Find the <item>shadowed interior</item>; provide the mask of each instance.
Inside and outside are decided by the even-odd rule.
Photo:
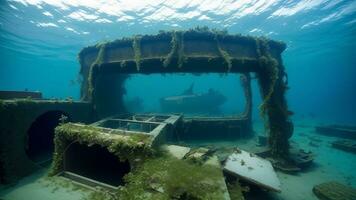
[[[119,158],[112,154],[104,147],[98,145],[88,146],[75,142],[69,146],[65,153],[64,164],[64,170],[101,182],[111,185],[115,186],[124,185],[123,177],[130,172],[130,164],[127,160],[124,162],[120,162]]]
[[[26,152],[30,159],[36,163],[40,164],[45,163],[51,159],[54,149],[54,145],[53,141],[54,137],[54,128],[59,124],[61,116],[67,116],[66,114],[60,111],[48,111],[37,118],[31,125],[28,131],[28,135],[26,149],[25,147]]]

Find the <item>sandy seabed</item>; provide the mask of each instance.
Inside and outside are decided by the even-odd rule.
[[[315,133],[315,125],[320,124],[314,120],[300,120],[295,122],[294,134],[290,141],[306,151],[312,151],[315,155],[314,164],[302,172],[295,174],[288,174],[276,171],[281,183],[282,193],[263,192],[255,199],[278,200],[317,200],[318,198],[313,194],[312,189],[314,185],[329,181],[336,181],[356,188],[356,155],[351,153],[345,152],[331,147],[331,142],[339,138],[325,136]],[[52,184],[53,179],[48,179],[46,176],[48,169],[44,168],[31,175],[20,180],[16,185],[8,186],[0,186],[0,198],[4,200],[78,200],[86,199],[90,192],[88,189],[75,189],[78,187],[72,187],[71,181],[65,186],[62,184]],[[225,146],[235,146],[248,151],[256,148],[257,140],[255,139],[237,141],[235,142],[197,142],[189,144],[202,146],[206,145],[218,147]],[[262,124],[257,123],[254,127],[257,134],[263,133],[263,128]]]

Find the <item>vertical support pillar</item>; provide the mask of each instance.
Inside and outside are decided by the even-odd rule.
[[[247,119],[249,124],[248,125],[249,130],[252,131],[252,97],[251,82],[251,78],[249,73],[243,73],[245,74],[241,74],[240,77],[241,84],[243,88],[246,101],[245,105],[245,109],[242,115],[243,115],[243,117]]]
[[[123,100],[123,96],[124,96],[126,92],[124,86],[125,81],[128,76],[123,74],[97,74],[94,86],[94,90],[93,97],[92,101],[96,112],[99,119],[113,115],[126,112]]]
[[[261,107],[262,114],[267,117],[266,122],[266,127],[268,130],[269,139],[269,143],[271,150],[272,156],[276,158],[288,159],[289,155],[289,144],[288,140],[291,136],[293,132],[293,125],[288,119],[288,115],[287,104],[285,99],[286,83],[284,83],[283,78],[285,74],[283,66],[273,59],[266,63],[261,69],[259,73],[259,82],[262,96],[264,99],[263,105]]]

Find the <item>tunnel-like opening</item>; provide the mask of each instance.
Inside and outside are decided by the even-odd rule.
[[[123,177],[130,172],[131,167],[128,161],[121,162],[118,157],[108,151],[106,148],[99,145],[88,146],[75,142],[69,146],[65,153],[64,162],[64,170],[93,180],[117,187],[120,185],[124,185]]]
[[[64,116],[68,119],[68,115],[61,111],[49,111],[36,118],[36,119],[31,125],[27,133],[27,144],[25,149],[28,156],[32,161],[38,164],[43,165],[49,164],[51,160],[54,149],[54,141],[53,143],[54,135],[54,130],[56,126],[60,123],[60,119]]]

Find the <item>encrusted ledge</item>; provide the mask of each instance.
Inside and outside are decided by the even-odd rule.
[[[152,136],[145,134],[126,134],[122,131],[118,130],[99,127],[87,125],[71,123],[66,123],[57,127],[55,131],[55,151],[50,175],[55,175],[63,170],[64,154],[69,145],[75,142],[89,146],[96,144],[106,148],[110,152],[116,156],[122,161],[128,160],[133,166],[135,162],[139,162],[153,154],[153,149],[151,148],[152,140]]]

